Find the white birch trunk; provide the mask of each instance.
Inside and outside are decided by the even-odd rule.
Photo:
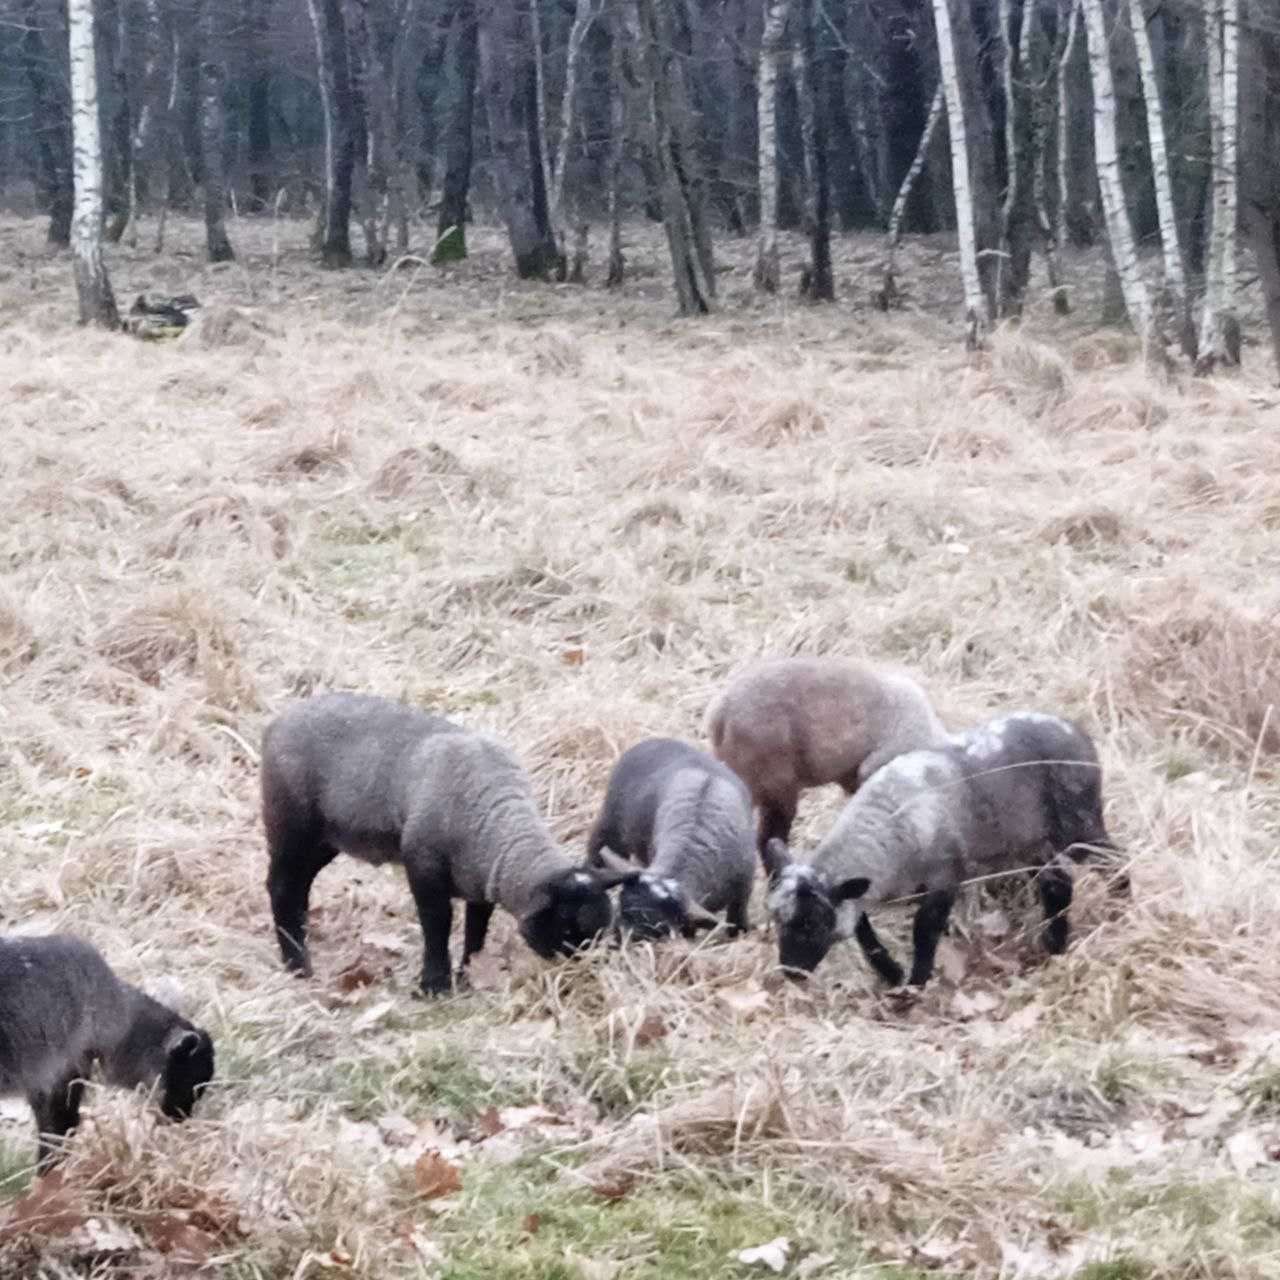
[[[778,73],[783,51],[783,39],[792,0],[769,0],[761,46],[758,80],[758,152],[760,203],[760,228],[754,276],[755,287],[767,292],[777,292],[780,276],[777,227],[778,191],[776,98]]]
[[[925,166],[929,149],[945,105],[943,84],[939,81],[932,99],[926,122],[911,165],[904,176],[890,214],[887,234],[883,285],[877,300],[882,310],[889,310],[898,304],[899,296],[896,280],[896,255],[901,239],[901,226],[907,203],[918,179]]]
[[[557,240],[563,249],[567,242],[566,221],[563,209],[565,179],[572,135],[578,76],[582,48],[597,13],[593,0],[577,0],[574,18],[570,32],[566,57],[565,83],[561,103],[561,118],[551,185],[549,189],[549,216]]]
[[[1164,124],[1164,115],[1152,47],[1141,0],[1128,0],[1128,12],[1134,38],[1146,114],[1147,129],[1163,254],[1165,304],[1174,316],[1180,340],[1188,356],[1194,357],[1194,350],[1186,350],[1188,333],[1185,271],[1174,203]]]
[[[1067,0],[1069,12],[1066,38],[1056,70],[1057,110],[1056,178],[1057,186],[1053,228],[1054,241],[1058,244],[1062,244],[1068,198],[1069,114],[1069,90],[1068,67],[1079,30],[1080,0]]]
[[[1101,199],[1113,259],[1131,323],[1146,346],[1159,341],[1153,330],[1151,302],[1138,260],[1123,187],[1118,148],[1114,82],[1110,60],[1109,39],[1101,0],[1082,0],[1094,102],[1095,152]]]
[[[94,0],[68,0],[68,18],[71,108],[72,118],[74,203],[72,229],[72,248],[81,324],[93,323],[107,329],[119,329],[119,319],[102,252],[103,192],[103,162],[99,120]]]
[[[953,180],[966,320],[966,344],[971,350],[982,345],[985,332],[985,303],[977,263],[974,205],[972,190],[964,98],[957,65],[949,0],[932,0],[939,52],[941,81],[945,96],[950,138]]]
[[[1238,0],[1206,0],[1205,16],[1213,179],[1212,226],[1206,275],[1197,371],[1210,372],[1217,364],[1239,364],[1239,325],[1234,315],[1237,196],[1238,120],[1238,47],[1239,13]]]

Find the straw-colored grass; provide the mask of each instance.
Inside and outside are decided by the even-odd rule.
[[[113,256],[118,291],[191,290],[206,304],[187,337],[148,343],[71,328],[70,264],[47,256],[36,222],[0,225],[5,260],[24,260],[2,293],[0,471],[0,928],[83,932],[132,980],[175,978],[218,1046],[218,1085],[186,1126],[163,1126],[139,1100],[97,1091],[64,1172],[26,1200],[34,1141],[22,1106],[0,1109],[0,1273],[7,1276],[411,1277],[585,1280],[749,1274],[737,1252],[785,1236],[790,1274],[1256,1278],[1280,1274],[1280,865],[1277,408],[1261,367],[1225,381],[1148,380],[1131,341],[1036,307],[972,363],[959,350],[953,245],[907,246],[914,311],[883,316],[861,307],[876,246],[856,238],[839,245],[843,302],[817,310],[750,295],[748,244],[723,245],[725,311],[698,323],[672,320],[660,233],[631,229],[632,279],[620,294],[513,283],[497,235],[477,228],[473,260],[445,271],[325,274],[306,264],[304,227],[235,221],[236,269],[201,270],[195,226],[171,228],[187,257]],[[318,878],[312,914],[316,978],[285,977],[269,929],[255,783],[261,728],[292,696],[341,687],[398,697],[503,735],[527,763],[557,835],[580,850],[616,753],[647,733],[697,737],[712,690],[742,660],[772,652],[844,653],[914,668],[953,728],[1017,706],[1078,716],[1100,741],[1110,826],[1132,856],[1135,900],[1122,910],[1082,871],[1069,953],[1045,959],[1025,892],[964,903],[930,989],[910,1004],[879,990],[853,945],[836,951],[806,988],[778,981],[767,929],[736,942],[602,951],[558,967],[532,958],[500,914],[469,994],[431,1003],[413,996],[421,935],[400,873],[341,859]],[[833,818],[838,795],[806,795],[796,842],[809,847]],[[1071,271],[1096,293],[1097,262],[1071,262]],[[906,922],[885,918],[898,952]]]

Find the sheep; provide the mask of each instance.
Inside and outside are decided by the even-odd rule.
[[[905,674],[828,657],[793,657],[763,660],[741,671],[711,704],[704,725],[715,755],[744,779],[759,810],[758,847],[762,857],[771,838],[788,842],[802,789],[836,782],[850,795],[887,761],[904,752],[941,743],[947,736],[923,689]]]
[[[310,891],[317,874],[341,852],[375,864],[394,861],[404,867],[425,939],[420,988],[430,996],[450,991],[449,941],[454,897],[465,901],[464,950],[457,977],[462,981],[470,958],[482,949],[496,904],[517,918],[521,937],[543,959],[574,953],[612,925],[613,909],[607,890],[629,878],[617,872],[577,866],[558,848],[537,809],[530,780],[509,749],[491,737],[383,698],[352,694],[326,694],[308,698],[287,709],[268,725],[263,738],[261,773],[262,810],[269,855],[268,890],[277,938],[286,969],[306,977],[311,971],[305,928]]]
[[[931,975],[937,946],[959,887],[967,879],[1022,869],[1033,871],[1045,916],[1043,943],[1049,954],[1060,954],[1067,946],[1073,883],[1070,862],[1117,853],[1103,820],[1100,767],[1094,743],[1080,726],[1055,716],[1029,712],[1008,715],[951,738],[947,744],[903,754],[882,767],[849,801],[808,864],[795,863],[782,841],[771,839],[764,856],[770,884],[768,908],[778,930],[780,965],[794,977],[813,972],[835,941],[854,935],[875,971],[891,985],[900,986],[904,972],[875,934],[865,912],[869,906],[908,896],[921,896],[914,920],[911,986],[923,987]],[[1112,881],[1112,891],[1129,894],[1127,876]]]
[[[107,1084],[128,1089],[159,1086],[160,1110],[170,1120],[185,1121],[214,1074],[214,1048],[209,1034],[139,989],[119,979],[96,948],[73,934],[0,937],[0,1096],[25,1096],[34,1113],[38,1134],[38,1168],[45,1172],[60,1158],[62,1141],[78,1125],[84,1084],[97,1064]]]
[[[611,774],[600,814],[588,840],[588,864],[611,866],[619,872],[635,872],[637,863],[647,869],[623,887],[619,900],[621,925],[636,936],[653,939],[677,932],[688,935],[721,922],[714,912],[726,910],[729,927],[735,934],[748,928],[747,908],[755,871],[750,794],[736,774],[701,750],[685,742],[668,738],[653,738],[635,744],[620,756]]]

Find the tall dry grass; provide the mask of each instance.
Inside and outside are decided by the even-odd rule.
[[[220,1085],[188,1126],[160,1127],[134,1101],[99,1094],[45,1222],[0,1226],[0,1268],[57,1276],[98,1268],[164,1276],[199,1266],[228,1275],[615,1275],[693,1274],[655,1242],[669,1216],[703,1266],[730,1265],[710,1207],[729,1195],[760,1244],[778,1218],[832,1276],[871,1262],[972,1275],[1275,1276],[1280,1137],[1276,837],[1280,824],[1276,526],[1280,521],[1280,412],[1260,370],[1229,381],[1149,383],[1129,342],[1036,312],[970,365],[944,322],[954,273],[917,257],[919,311],[883,317],[847,300],[831,311],[755,301],[732,259],[724,312],[698,324],[671,320],[657,238],[635,232],[636,284],[621,295],[514,285],[485,234],[473,263],[448,273],[324,276],[242,223],[240,268],[204,273],[189,259],[118,258],[117,288],[188,287],[210,306],[195,332],[174,344],[146,343],[69,329],[68,268],[42,256],[38,225],[9,223],[0,237],[16,262],[3,294],[0,651],[0,926],[83,932],[131,979],[175,975],[219,1046]],[[1107,773],[1108,822],[1133,857],[1134,905],[1118,914],[1084,873],[1071,952],[1046,963],[1025,930],[1031,904],[972,902],[959,915],[935,985],[911,1006],[878,993],[853,947],[833,956],[806,990],[776,985],[766,931],[733,945],[599,954],[566,969],[533,961],[501,919],[471,995],[433,1007],[412,997],[419,931],[399,875],[341,861],[319,878],[313,913],[317,978],[302,984],[281,975],[268,925],[254,787],[261,727],[291,696],[340,687],[399,697],[503,734],[528,762],[558,835],[580,848],[614,755],[643,734],[696,735],[711,690],[742,660],[764,652],[841,652],[915,667],[954,727],[1015,706],[1077,715],[1098,737]],[[429,1149],[461,1170],[462,1191],[426,1200],[414,1164]],[[0,1135],[13,1191],[29,1141],[26,1116],[6,1108]],[[798,841],[816,839],[839,800],[806,796]],[[841,247],[845,280],[875,255],[856,239]]]

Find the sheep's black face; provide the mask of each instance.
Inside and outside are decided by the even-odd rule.
[[[536,954],[545,959],[571,955],[586,946],[611,926],[613,919],[612,906],[605,887],[598,877],[587,871],[575,870],[566,873],[547,884],[543,903],[520,921],[519,930],[524,940]]]
[[[646,940],[657,940],[688,931],[689,923],[679,885],[670,879],[655,875],[643,874],[631,882],[624,883],[619,899],[620,913],[623,928],[635,937]]]
[[[773,883],[768,902],[778,936],[780,966],[794,979],[814,971],[830,949],[836,939],[837,911],[824,884],[810,867],[793,865],[782,871]]]
[[[182,1031],[168,1048],[162,1082],[161,1110],[166,1117],[176,1121],[183,1121],[191,1115],[197,1100],[214,1075],[214,1050],[211,1038],[205,1031],[197,1028],[189,1028]]]

